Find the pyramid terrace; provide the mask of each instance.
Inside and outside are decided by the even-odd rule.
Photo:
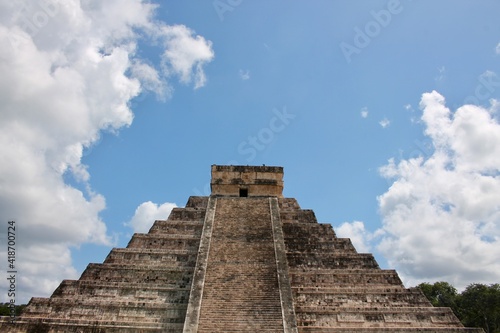
[[[12,323],[5,317],[0,322],[0,332],[86,332],[90,333],[175,332],[181,333],[246,332],[324,333],[343,332],[425,332],[429,333],[460,332],[482,332],[481,329],[464,328],[450,309],[432,307],[420,290],[404,287],[396,271],[380,268],[372,254],[358,253],[349,239],[337,237],[330,224],[319,224],[312,210],[301,208],[295,199],[283,197],[283,168],[268,166],[230,166],[212,165],[211,196],[191,196],[184,208],[174,208],[167,220],[156,220],[147,234],[134,234],[126,248],[113,248],[103,263],[90,263],[78,280],[64,280],[49,298],[32,298],[22,315]]]

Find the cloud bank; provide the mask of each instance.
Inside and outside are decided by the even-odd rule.
[[[445,280],[461,288],[472,282],[494,283],[500,281],[500,174],[500,127],[497,109],[498,102],[493,100],[489,109],[471,105],[460,106],[454,113],[446,106],[444,97],[435,91],[423,94],[420,105],[423,111],[422,120],[426,128],[425,133],[432,141],[435,150],[428,156],[407,159],[397,162],[392,159],[379,170],[382,176],[393,181],[392,186],[378,198],[380,212],[383,220],[382,235],[378,248],[409,284],[416,284],[423,281]]]
[[[102,131],[117,131],[132,124],[134,115],[129,106],[130,101],[144,91],[153,91],[161,98],[167,98],[172,92],[171,79],[175,78],[196,88],[202,87],[207,81],[202,67],[214,58],[211,43],[182,25],[170,26],[154,19],[155,5],[139,0],[80,1],[72,0],[43,0],[37,1],[19,0],[0,3],[0,140],[0,218],[4,225],[9,220],[15,220],[17,225],[18,268],[20,273],[18,301],[27,301],[30,296],[44,296],[52,292],[62,278],[77,278],[77,273],[72,266],[70,248],[86,243],[111,244],[111,239],[99,214],[106,206],[105,198],[92,190],[89,183],[90,175],[81,161],[83,151],[97,142]],[[137,55],[139,42],[161,45],[159,69]],[[86,190],[82,191],[66,183],[63,178],[71,174]],[[6,226],[0,232],[6,237]]]

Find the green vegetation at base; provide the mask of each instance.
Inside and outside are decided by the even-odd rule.
[[[0,303],[0,316],[10,316],[11,314],[11,310],[10,303]],[[14,305],[15,311],[15,315],[18,316],[20,315],[23,310],[26,306],[26,304],[22,304],[24,305]]]
[[[446,282],[437,282],[433,284],[423,283],[418,286],[433,305],[437,307],[450,307],[463,324],[467,327],[482,327],[486,333],[500,333],[500,284],[487,285],[481,284],[471,284],[461,293],[457,292],[456,288]]]

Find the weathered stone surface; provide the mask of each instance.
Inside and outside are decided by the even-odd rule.
[[[212,195],[221,196],[233,196],[238,197],[242,196],[246,197],[259,196],[274,196],[282,198],[283,184],[283,168],[279,167],[263,166],[259,167],[253,166],[230,166],[212,165],[212,172],[211,187]]]
[[[449,308],[434,308],[418,289],[405,289],[395,270],[381,270],[372,255],[357,253],[350,240],[337,238],[330,225],[319,225],[309,211],[301,211],[298,205],[287,200],[280,205],[292,289],[296,316],[299,332],[432,332],[481,332],[482,330],[464,328]]]
[[[437,333],[482,332],[482,330],[464,328],[449,308],[434,308],[418,289],[406,289],[395,270],[381,270],[371,254],[358,253],[349,239],[338,238],[330,224],[319,224],[312,210],[302,210],[295,199],[282,197],[283,171],[282,167],[230,166],[213,165],[212,170],[212,195],[208,197],[190,197],[185,207],[173,209],[168,219],[155,221],[148,234],[134,234],[126,248],[113,248],[102,264],[89,264],[78,280],[64,280],[49,298],[33,298],[24,312],[12,325],[7,317],[0,320],[0,332],[56,333],[63,332],[113,333],[152,332],[279,332],[288,333],[373,332],[418,332]]]
[[[148,234],[135,234],[126,248],[112,250],[102,264],[89,264],[78,281],[64,280],[49,298],[33,298],[24,312],[13,325],[4,320],[0,325],[0,332],[176,332],[182,332],[190,291],[193,273],[195,267],[208,198],[204,197],[191,197],[185,208],[174,209],[168,219],[155,221]]]
[[[258,332],[283,332],[283,323],[271,221],[270,203],[268,198],[218,198],[207,268],[198,332],[218,332],[230,328],[234,330]]]

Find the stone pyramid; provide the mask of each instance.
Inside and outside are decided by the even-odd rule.
[[[210,197],[190,197],[185,207],[173,209],[167,220],[157,220],[147,234],[134,234],[126,248],[114,248],[102,264],[89,264],[79,280],[64,280],[49,298],[32,298],[24,312],[12,325],[6,317],[0,323],[0,332],[86,332],[91,333],[144,332],[309,332],[482,332],[482,330],[464,328],[449,308],[433,308],[419,289],[406,289],[395,271],[380,269],[372,254],[358,253],[349,239],[336,237],[331,225],[318,223],[312,210],[301,209],[295,198],[283,198],[283,168],[264,166],[226,166],[213,165]]]

